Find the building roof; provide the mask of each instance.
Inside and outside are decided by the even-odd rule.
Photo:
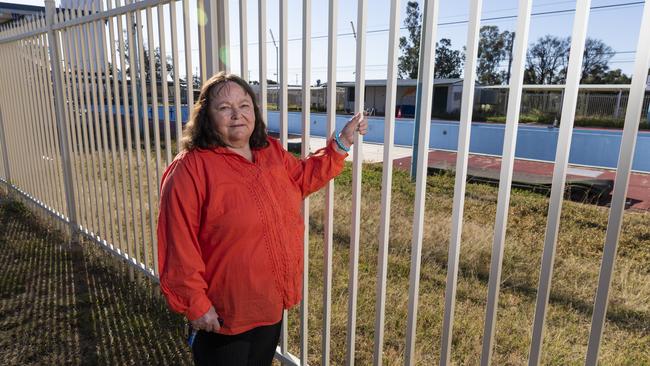
[[[459,83],[462,83],[463,79],[459,78],[439,78],[434,80],[434,85],[442,86],[451,85]],[[387,83],[386,79],[369,79],[365,81],[365,86],[368,87],[386,86]],[[419,80],[415,79],[397,79],[397,86],[417,86]],[[355,81],[342,81],[337,83],[337,87],[355,87]],[[322,84],[326,86],[326,83]]]
[[[5,2],[0,2],[0,24],[7,23],[21,18],[27,15],[34,15],[41,14],[45,12],[45,8],[42,6],[38,6],[18,4]]]

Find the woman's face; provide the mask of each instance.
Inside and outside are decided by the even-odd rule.
[[[227,81],[226,84],[216,88],[211,94],[208,110],[208,115],[213,125],[225,143],[231,147],[236,148],[240,148],[248,146],[250,137],[253,131],[255,123],[255,116],[253,103],[249,94],[240,86],[233,82]]]

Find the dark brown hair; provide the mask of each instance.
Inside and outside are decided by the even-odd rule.
[[[179,151],[189,151],[198,148],[202,148],[227,147],[228,145],[219,134],[210,119],[208,113],[211,95],[215,92],[219,92],[221,88],[230,82],[236,83],[251,97],[254,109],[255,119],[253,132],[250,137],[249,142],[251,149],[260,149],[268,146],[266,127],[263,120],[256,98],[255,93],[246,81],[236,75],[223,72],[219,72],[206,81],[203,85],[198,99],[193,108],[190,119],[184,129]]]

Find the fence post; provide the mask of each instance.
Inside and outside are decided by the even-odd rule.
[[[200,42],[200,47],[204,47],[205,63],[205,71],[206,75],[201,78],[206,81],[211,76],[220,71],[230,72],[229,58],[228,23],[228,6],[226,2],[222,1],[215,2],[208,0],[203,0],[202,3],[205,14],[205,25],[199,25],[199,27],[204,27],[204,42]]]
[[[70,156],[71,155],[63,108],[63,83],[60,70],[61,66],[61,49],[59,40],[52,28],[54,22],[55,10],[55,5],[54,0],[45,0],[46,19],[48,42],[50,54],[50,64],[54,95],[57,131],[59,138],[59,147],[62,159],[62,164],[67,211],[69,222],[70,236],[73,243],[77,241],[78,228],[72,181],[72,168]]]
[[[11,177],[9,161],[8,157],[8,153],[7,144],[4,131],[4,124],[2,110],[0,107],[0,144],[2,147],[3,162],[4,166],[5,178],[8,185],[10,185],[12,180]],[[8,189],[8,193],[11,194],[12,190]]]

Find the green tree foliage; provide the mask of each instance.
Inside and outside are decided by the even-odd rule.
[[[616,69],[614,70],[610,70],[603,74],[601,79],[595,82],[592,82],[592,79],[588,78],[582,80],[581,83],[586,84],[594,83],[603,84],[631,84],[631,77],[623,73],[621,69]]]
[[[416,79],[418,75],[419,58],[421,35],[421,27],[422,15],[417,1],[409,1],[407,4],[407,14],[404,23],[409,33],[408,37],[401,37],[399,44],[402,54],[399,58],[398,70],[400,78],[407,78]],[[436,51],[434,72],[435,78],[457,78],[461,76],[464,58],[464,54],[459,50],[455,50],[451,48],[451,40],[443,38],[436,45]]]
[[[512,48],[514,37],[514,32],[504,31],[500,31],[498,26],[483,26],[480,28],[477,58],[477,81],[482,84],[487,85],[497,85],[509,82],[511,62],[512,62]],[[507,68],[504,70],[505,63],[507,63]]]
[[[569,38],[562,38],[550,35],[546,35],[529,47],[526,59],[526,67],[524,81],[527,84],[556,84],[563,83],[566,78],[566,69],[568,65],[568,57],[570,46]]]
[[[124,71],[126,76],[130,77],[130,68],[133,63],[137,71],[138,67],[135,56],[131,54],[129,42],[125,31],[124,48],[121,52],[120,47],[117,47],[118,54],[123,51],[125,63]],[[157,83],[161,83],[162,75],[162,57],[160,48],[156,47],[153,52],[155,72]],[[151,80],[150,60],[151,54],[151,50],[148,48],[143,48],[144,58],[144,70],[145,80],[149,83]],[[173,78],[174,68],[172,63],[172,59],[169,55],[165,57],[166,70],[168,74],[168,78]]]
[[[458,50],[451,49],[451,40],[444,38],[438,43],[436,43],[436,48],[434,76],[436,78],[460,78],[462,71],[462,66],[464,62],[464,53]]]
[[[530,84],[560,84],[565,82],[570,51],[570,37],[564,38],[547,35],[529,47],[526,66],[525,83]],[[614,84],[629,83],[631,79],[619,69],[609,70],[609,62],[616,52],[601,40],[590,38],[586,39],[581,80],[581,84]]]
[[[602,41],[597,39],[587,38],[585,46],[581,83],[586,84],[627,84],[632,80],[619,69],[613,70],[609,70],[608,63],[615,54],[613,49]]]
[[[416,1],[408,1],[404,23],[409,33],[408,37],[400,37],[399,46],[402,54],[399,58],[398,71],[400,78],[407,78],[416,79],[418,74],[419,51],[420,47],[421,31],[421,14],[418,2]]]

